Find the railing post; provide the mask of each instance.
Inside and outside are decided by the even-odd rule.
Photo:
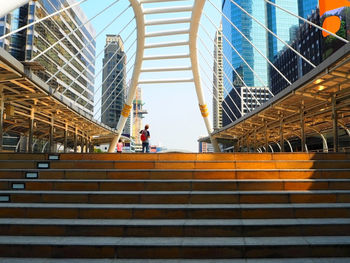
[[[265,127],[264,125],[265,135],[265,147],[267,153],[269,148],[268,140],[267,125],[267,121],[265,121]]]
[[[33,107],[30,112],[29,125],[28,142],[28,146],[27,148],[29,153],[33,153],[33,140],[34,126],[34,122],[35,110]]]
[[[66,121],[65,125],[64,136],[64,153],[67,153],[68,151],[68,124]]]
[[[4,95],[2,91],[3,88],[0,88],[0,151],[4,150],[3,149],[3,135],[4,119]]]
[[[78,134],[77,136],[78,131],[77,127],[75,127],[74,136],[74,153],[77,153],[78,137]]]
[[[280,138],[281,152],[285,152],[284,141],[284,130],[283,132],[284,121],[283,116],[280,121],[280,128],[279,130],[280,134]]]
[[[84,153],[84,134],[83,134],[79,137],[81,137],[80,144],[81,149],[80,150],[81,153]]]
[[[257,152],[257,129],[254,129],[254,142],[253,146],[254,148],[254,152]]]
[[[338,117],[336,107],[336,96],[337,95],[333,94],[332,99],[332,112],[333,130],[333,146],[334,152],[338,152],[339,150],[338,132]]]
[[[304,152],[306,151],[305,146],[306,142],[305,131],[305,125],[304,110],[304,106],[302,106],[302,108],[300,112],[300,125],[301,131],[300,129],[301,135],[301,151]]]
[[[52,115],[51,120],[50,126],[49,137],[49,143],[48,152],[53,153],[54,151],[54,118]]]

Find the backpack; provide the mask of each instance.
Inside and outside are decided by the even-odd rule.
[[[141,136],[141,141],[146,141],[147,139],[147,131],[143,130]]]

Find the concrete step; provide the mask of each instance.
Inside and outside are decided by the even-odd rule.
[[[137,237],[246,237],[265,237],[292,236],[318,236],[321,232],[323,236],[342,236],[350,234],[350,218],[338,219],[329,218],[321,219],[312,218],[308,219],[223,219],[219,221],[215,219],[199,220],[193,220],[189,219],[181,220],[177,219],[169,220],[145,220],[125,219],[117,220],[95,219],[41,219],[19,218],[4,218],[0,220],[0,235],[17,236],[92,236]]]
[[[267,258],[304,257],[331,257],[335,255],[338,257],[350,257],[350,236],[315,236],[293,237],[227,237],[223,238],[169,237],[159,238],[121,237],[61,237],[25,236],[0,236],[0,254],[4,257],[30,257],[63,258],[67,257],[72,258],[122,258],[141,259],[146,258],[163,259],[199,259],[216,258],[220,259],[239,258]]]
[[[142,262],[145,263],[217,263],[274,263],[278,262],[291,263],[346,263],[350,262],[350,258],[300,258],[290,259],[286,258],[252,259],[216,259],[212,260],[204,259],[192,259],[188,260],[182,259],[143,259]],[[65,262],[76,263],[140,263],[140,259],[42,259],[38,258],[34,259],[6,258],[0,258],[0,263],[59,263]]]
[[[13,190],[9,191],[0,191],[0,202],[23,203],[75,203],[98,204],[242,204],[287,203],[350,203],[350,190],[289,191],[44,191]]]
[[[209,153],[202,154],[190,153],[169,153],[147,154],[110,154],[104,153],[96,155],[97,154],[74,154],[69,153],[65,154],[60,154],[60,160],[155,160],[153,161],[172,160],[209,161],[246,160],[256,161],[267,160],[350,160],[350,154],[346,153],[275,153],[221,153],[217,154]]]
[[[88,154],[75,153],[45,154],[36,153],[34,154],[12,153],[0,153],[0,160],[48,160],[52,156],[57,156],[61,160],[110,160],[114,161],[125,160],[130,160],[135,161],[140,160],[165,161],[163,160],[171,161],[175,160],[190,161],[223,161],[246,160],[254,161],[275,160],[350,160],[350,153],[222,153],[218,154],[208,153],[204,154],[190,153],[176,153],[140,154],[132,153],[114,154],[106,153],[96,154],[92,153]]]
[[[155,161],[151,160],[147,161],[123,160],[116,161],[108,160],[43,160],[38,161],[30,160],[0,160],[0,167],[3,169],[37,169],[41,163],[45,163],[52,169],[134,169],[214,169],[218,170],[225,169],[332,169],[350,169],[350,164],[349,160],[273,160],[253,161],[243,160],[221,161],[184,161],[180,160],[170,161]]]
[[[281,218],[350,218],[350,203],[332,203],[292,204],[77,204],[29,203],[0,203],[0,218],[39,218],[94,219],[259,219],[268,218],[272,219]]]
[[[256,169],[224,169],[220,170],[204,169],[165,170],[135,169],[137,170],[125,169],[0,169],[0,177],[10,179],[25,179],[27,173],[38,173],[39,179],[128,179],[132,180],[139,179],[170,180],[179,179],[187,180],[202,179],[214,179],[218,180],[223,179],[241,179],[245,180],[250,179],[333,179],[350,179],[350,169]]]
[[[208,180],[146,180],[102,179],[98,180],[90,179],[86,180],[82,179],[73,180],[69,179],[0,179],[0,190],[23,189],[33,191],[43,190],[76,191],[192,191],[241,191],[264,190],[278,191],[287,190],[298,190],[302,191],[309,190],[350,190],[350,179],[287,179],[261,179],[257,180],[253,179],[247,180]]]

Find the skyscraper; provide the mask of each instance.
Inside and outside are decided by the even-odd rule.
[[[297,18],[274,6],[266,3],[266,9],[268,28],[272,31],[281,39],[289,43],[293,39],[290,39],[291,34],[290,33],[291,28],[295,27],[299,23]],[[272,61],[279,51],[282,50],[285,45],[274,36],[272,34],[268,34],[268,58]],[[274,0],[270,1],[273,2],[279,6],[284,8],[297,15],[299,11],[298,8],[298,2],[295,0]]]
[[[124,51],[124,46],[122,38],[118,35],[107,35],[103,61],[103,70],[102,101],[102,105],[101,109],[102,111],[101,122],[113,128],[116,127],[122,112],[123,106],[125,100],[126,88],[126,57]],[[130,131],[128,134],[130,135]]]
[[[260,25],[229,0],[223,0],[222,5],[223,14],[233,23],[228,22],[225,17],[222,18],[223,32],[223,54],[232,64],[232,68],[226,60],[223,61],[224,75],[224,86],[230,95],[225,93],[225,101],[232,105],[231,109],[238,119],[242,113],[236,108],[242,108],[245,99],[252,100],[250,92],[242,92],[249,87],[262,104],[267,98],[266,87],[270,88],[270,66],[268,62],[257,50],[264,54],[272,63],[279,52],[286,46],[274,36],[268,32]],[[292,42],[299,24],[298,18],[295,17],[276,7],[264,1],[256,0],[235,0],[235,3],[242,7],[244,10],[273,32],[281,39],[286,42]],[[306,17],[317,7],[317,0],[272,0],[270,1],[286,9],[295,14]],[[232,88],[232,83],[237,92],[231,92]],[[242,94],[249,94],[250,97],[244,98]],[[235,103],[230,103],[231,97]],[[254,102],[250,111],[254,108]],[[263,93],[255,94],[256,91]],[[232,45],[237,51],[233,50]],[[232,113],[231,117],[235,118]],[[227,125],[227,117],[225,122]]]
[[[20,61],[29,61],[33,59],[44,67],[45,71],[36,73],[45,81],[48,81],[49,86],[61,94],[82,110],[91,116],[93,115],[94,82],[95,66],[95,31],[80,8],[76,6],[44,21],[12,35],[0,41],[0,46],[10,53]],[[34,21],[45,17],[69,5],[75,4],[75,0],[40,0],[33,1],[21,7],[0,19],[0,35],[3,35]],[[53,45],[56,45],[44,54],[40,54]],[[60,41],[65,36],[64,40]]]
[[[265,101],[265,88],[268,82],[267,61],[259,52],[267,54],[267,35],[260,25],[254,21],[229,0],[223,0],[222,10],[226,17],[222,18],[223,38],[223,53],[225,57],[223,61],[224,77],[224,86],[226,91],[224,95],[226,103],[223,106],[226,112],[223,115],[224,125],[228,124],[230,118],[234,120],[241,117],[245,112],[241,110],[246,98],[242,95],[244,90],[251,88],[259,93],[254,96],[260,100]],[[237,0],[236,3],[263,24],[267,24],[267,19],[265,13],[265,2],[258,0]],[[230,110],[224,106],[230,105]],[[233,23],[228,22],[227,17]],[[248,112],[255,108],[249,108]],[[253,107],[255,103],[249,104]],[[229,118],[226,114],[231,115]],[[243,94],[250,94],[249,92]],[[257,89],[256,87],[262,87]]]
[[[222,38],[222,24],[219,29],[216,33],[214,41],[214,65],[213,72],[214,70],[213,79],[213,125],[214,129],[218,129],[222,127],[222,119],[223,87],[223,71]]]
[[[300,16],[306,19],[311,15],[313,11],[315,11],[318,5],[318,0],[298,0],[298,6],[299,16]],[[301,20],[300,23],[303,23]]]
[[[223,38],[223,50],[224,54],[229,61],[232,61],[232,65],[236,70],[241,69],[241,76],[247,86],[260,86],[263,85],[246,64],[247,62],[253,70],[259,75],[263,82],[267,83],[267,62],[252,45],[253,45],[264,54],[266,54],[267,33],[262,28],[247,15],[241,11],[238,7],[234,5],[228,0],[223,0],[222,10],[226,17],[232,21],[232,24],[236,26],[238,30],[233,27],[224,17],[222,18]],[[265,14],[265,2],[258,0],[237,0],[236,3],[246,10],[249,14],[253,16],[263,24],[267,24],[267,20]],[[237,77],[226,60],[224,60],[224,71],[232,83]],[[225,78],[224,83],[225,87],[228,91],[232,88],[228,80]],[[228,42],[238,51],[234,51]],[[243,37],[242,32],[251,43]]]

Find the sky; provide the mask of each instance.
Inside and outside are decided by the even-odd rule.
[[[175,83],[177,84],[141,85],[144,107],[148,112],[143,121],[143,125],[150,124],[151,144],[165,147],[171,150],[180,150],[198,152],[198,137],[208,135],[204,122],[199,110],[197,97],[193,83]],[[133,54],[136,50],[136,32],[134,31],[136,23],[132,21],[123,31],[122,29],[133,19],[134,15],[131,7],[116,19],[110,26],[103,30],[112,20],[130,5],[128,0],[121,0],[105,12],[95,18],[91,22],[97,34],[96,43],[96,55],[104,49],[106,34],[120,34],[124,40],[125,50],[127,54],[127,81],[132,77],[134,58]],[[203,17],[201,22],[208,32],[210,39],[206,32],[200,29],[199,33],[209,49],[210,53],[206,50],[198,39],[199,48],[204,56],[198,55],[202,69],[202,84],[204,96],[210,112],[210,118],[212,122],[212,69],[214,44],[213,40],[217,29]],[[115,0],[89,0],[80,5],[89,20]],[[188,72],[172,72],[170,73],[143,73],[139,79],[191,78],[192,74]],[[207,1],[204,11],[219,27],[221,17],[216,9]],[[149,39],[145,43],[186,40],[184,34],[168,38],[160,37]],[[163,60],[165,61],[144,62],[143,67],[169,67],[173,61]],[[101,93],[102,74],[95,79],[95,102],[99,101]],[[163,52],[171,54],[188,53],[188,48],[163,48]],[[154,26],[149,32],[162,31],[176,28],[172,25],[165,26]],[[103,54],[96,59],[96,74],[102,67]],[[174,1],[170,4],[180,6],[190,5],[194,1]],[[165,15],[146,16],[146,20],[157,19],[162,19]],[[149,50],[145,51],[145,55],[157,55],[160,50]],[[95,106],[96,113],[95,118],[99,119],[101,104]],[[189,59],[179,60],[179,64],[190,65]],[[177,13],[176,17],[186,17],[190,13]],[[211,0],[216,6],[220,8],[220,0]],[[144,8],[152,8],[155,4],[147,4]],[[162,3],[156,6],[168,6],[170,3]],[[183,24],[180,28],[187,28],[189,24]]]

